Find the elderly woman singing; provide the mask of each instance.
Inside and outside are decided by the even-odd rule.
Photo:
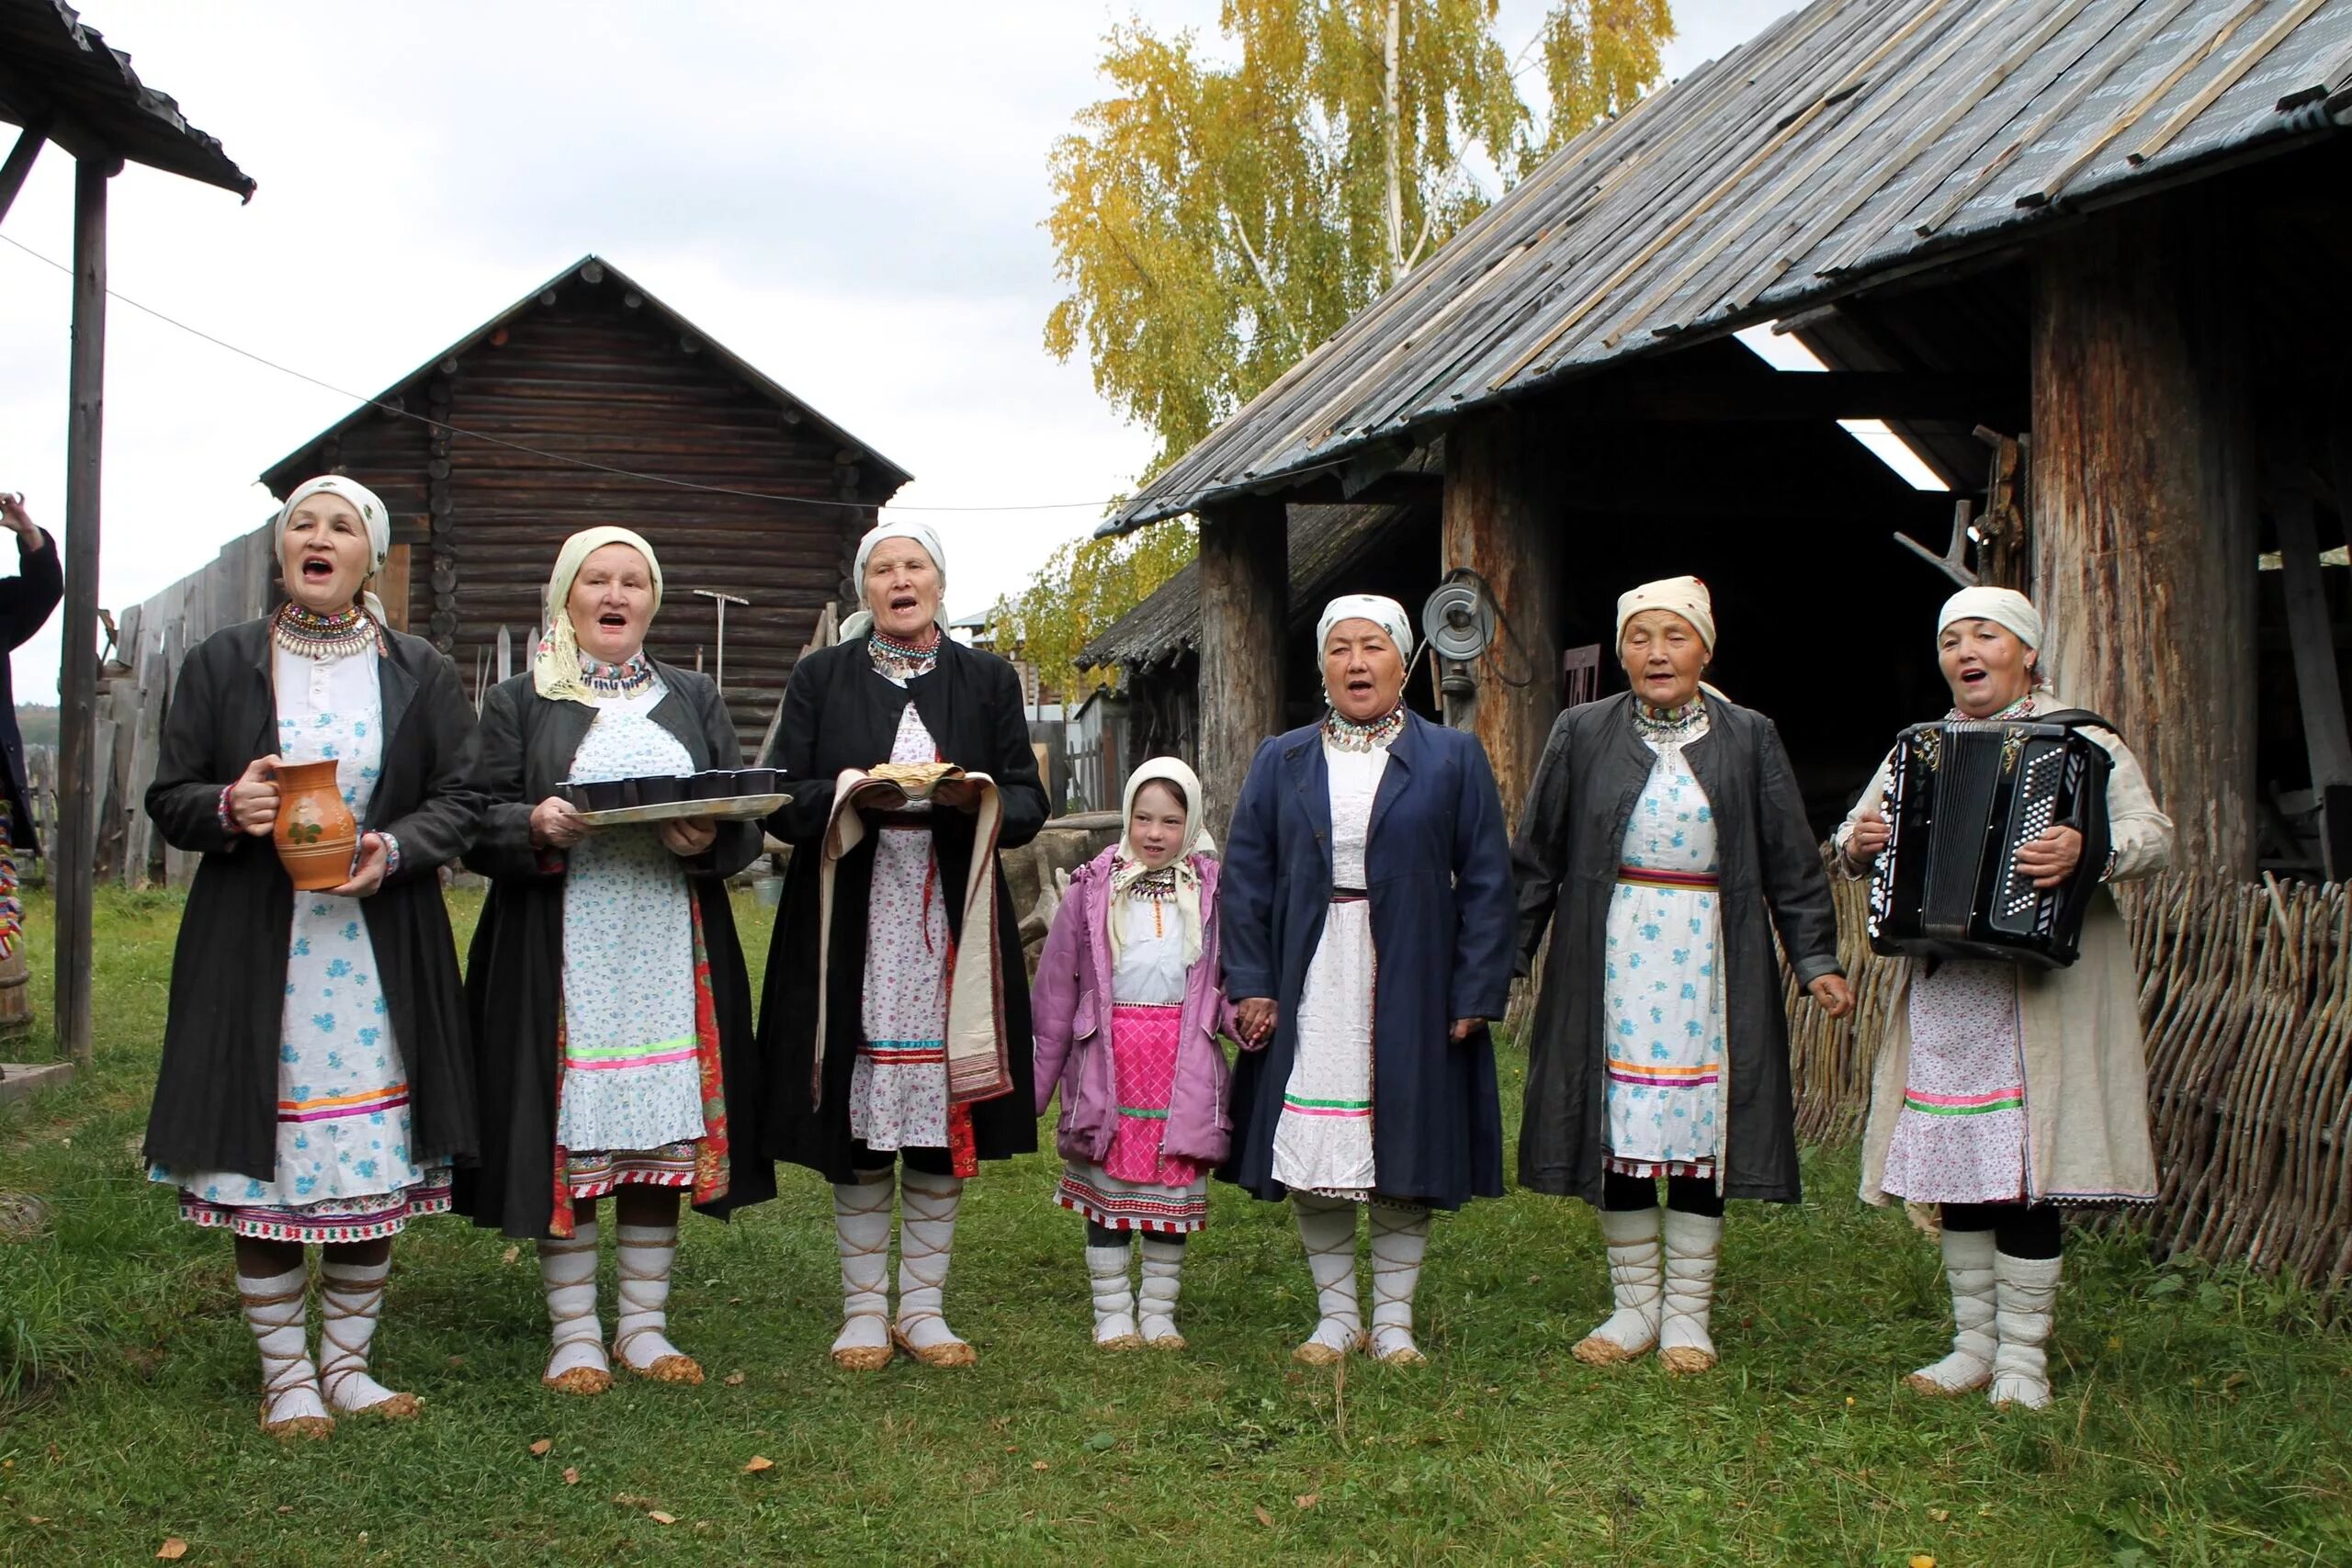
[[[1785,752],[1773,723],[1701,685],[1717,635],[1710,592],[1695,577],[1645,583],[1618,601],[1618,650],[1633,690],[1561,715],[1540,761],[1515,845],[1522,957],[1532,962],[1547,925],[1558,920],[1532,1029],[1520,1156],[1521,1184],[1537,1191],[1580,1197],[1599,1208],[1617,1310],[1574,1348],[1589,1365],[1628,1361],[1655,1349],[1669,1372],[1703,1372],[1717,1361],[1709,1328],[1725,1198],[1797,1201],[1799,1180],[1781,981],[1771,942],[1775,928],[1797,976],[1833,1018],[1851,1010],[1852,998],[1838,964],[1835,908]],[[1656,1187],[1668,1187],[1662,1219]]]
[[[221,630],[190,651],[176,683],[146,809],[169,844],[202,855],[177,935],[162,1065],[144,1147],[155,1179],[178,1186],[183,1218],[234,1235],[239,1292],[264,1367],[263,1430],[282,1437],[324,1437],[339,1415],[415,1416],[420,1402],[374,1381],[368,1361],[388,1277],[390,1238],[413,1218],[448,1209],[451,1163],[475,1147],[473,1089],[456,950],[436,874],[470,841],[479,814],[474,719],[449,665],[428,642],[390,630],[366,585],[388,558],[391,525],[381,500],[355,480],[330,475],[298,487],[277,517],[277,557],[288,601],[270,617]],[[333,760],[344,802],[365,829],[348,881],[321,893],[297,893],[268,842],[279,806],[277,766]],[[314,1366],[306,1340],[304,1246],[322,1247],[321,1353]]]
[[[1950,1354],[1908,1377],[1912,1390],[1935,1396],[1986,1390],[1992,1404],[2041,1408],[2052,1402],[2046,1356],[2061,1269],[2061,1205],[2151,1201],[2156,1193],[2136,975],[2128,930],[2111,897],[2098,897],[2083,926],[2078,960],[2066,969],[2036,969],[2004,961],[1907,961],[1877,1067],[1863,1149],[1861,1197],[1940,1205],[1942,1257],[1957,1328]],[[2075,712],[2055,692],[2041,659],[2042,620],[2023,594],[1981,586],[1953,594],[1938,617],[1939,662],[1953,696],[1949,720],[2044,719]],[[2107,884],[2155,874],[2169,863],[2174,833],[2131,750],[2109,730],[2086,723],[2081,732],[2109,754],[2109,856],[2096,873]],[[1836,836],[1847,873],[1865,875],[1891,836],[1882,807],[1891,775],[1883,764]],[[2055,886],[2078,869],[2084,844],[2077,829],[2053,826],[2018,850],[2016,865],[2041,887]]]
[[[661,567],[648,541],[623,527],[595,527],[564,543],[546,589],[547,628],[528,671],[491,688],[482,711],[482,773],[491,801],[469,864],[493,880],[469,958],[468,992],[476,1033],[483,1132],[481,1169],[461,1176],[458,1204],[478,1224],[536,1239],[553,1341],[542,1381],[560,1392],[591,1396],[610,1388],[613,1366],[657,1382],[700,1383],[702,1370],[666,1337],[682,1190],[705,1213],[720,1216],[774,1195],[773,1168],[758,1151],[759,1092],[748,977],[724,884],[760,852],[758,823],[695,818],[592,828],[559,786],[736,767],[741,746],[722,699],[710,679],[650,660],[642,645],[663,592]],[[598,1200],[610,1194],[616,1209],[619,1308],[608,1359],[597,1313]]]
[[[1508,842],[1498,792],[1484,749],[1469,733],[1430,726],[1400,701],[1412,641],[1408,619],[1395,600],[1357,594],[1332,601],[1317,629],[1329,712],[1321,723],[1265,740],[1252,761],[1232,822],[1222,904],[1224,979],[1246,1048],[1233,1082],[1234,1152],[1220,1174],[1266,1201],[1290,1198],[1318,1293],[1319,1323],[1294,1358],[1321,1367],[1362,1348],[1385,1364],[1420,1364],[1412,1309],[1433,1210],[1502,1194],[1501,1125],[1488,1021],[1502,1017],[1510,981],[1511,903]],[[1370,1340],[1363,1336],[1356,1284],[1357,1214],[1369,1210],[1374,1302]]]
[[[866,609],[842,625],[843,641],[801,659],[789,678],[771,762],[786,771],[793,799],[770,823],[795,848],[767,969],[760,1029],[773,1077],[771,1152],[822,1174],[832,1185],[846,1321],[831,1351],[838,1365],[868,1371],[889,1364],[895,1346],[928,1367],[969,1366],[977,1356],[943,1316],[943,1297],[963,1184],[978,1165],[1035,1149],[1030,1012],[1021,941],[997,854],[1034,839],[1048,810],[1026,726],[1020,677],[1007,660],[948,639],[941,624],[944,553],[929,528],[885,522],[863,539],[854,563]],[[894,1176],[903,1201],[897,1315],[887,1315],[887,1265]]]

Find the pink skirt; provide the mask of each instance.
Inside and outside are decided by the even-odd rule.
[[[1170,1005],[1152,1006],[1120,1004],[1113,1008],[1111,1032],[1118,1120],[1114,1140],[1101,1165],[1104,1174],[1120,1180],[1177,1188],[1189,1187],[1204,1174],[1199,1161],[1163,1156],[1161,1151],[1174,1084],[1181,1034],[1182,1008]]]

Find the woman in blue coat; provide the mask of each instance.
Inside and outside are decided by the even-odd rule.
[[[1488,1021],[1502,1017],[1510,974],[1514,909],[1507,832],[1488,760],[1474,736],[1433,726],[1405,710],[1400,698],[1412,644],[1408,621],[1395,600],[1358,594],[1328,605],[1317,633],[1330,710],[1322,723],[1266,740],[1255,755],[1237,807],[1225,858],[1223,975],[1248,1051],[1236,1070],[1232,1100],[1234,1151],[1221,1175],[1265,1201],[1291,1200],[1317,1289],[1320,1322],[1294,1357],[1306,1365],[1329,1365],[1357,1348],[1391,1365],[1423,1361],[1412,1334],[1412,1303],[1433,1210],[1502,1194],[1502,1133]],[[1374,1298],[1372,1334],[1363,1335],[1354,1270],[1358,1209],[1370,1210]]]

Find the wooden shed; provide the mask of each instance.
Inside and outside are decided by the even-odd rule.
[[[715,671],[720,659],[719,602],[697,591],[734,595],[725,607],[724,685],[747,749],[760,739],[799,649],[809,641],[825,604],[854,599],[848,579],[855,540],[910,475],[696,327],[610,263],[592,254],[567,268],[266,469],[261,479],[279,499],[319,472],[345,471],[378,491],[395,517],[395,549],[383,596],[392,619],[450,654],[469,686],[494,671],[502,629],[518,669],[542,616],[540,595],[561,540],[583,527],[615,523],[641,532],[661,553],[666,593],[649,644],[656,658]]]

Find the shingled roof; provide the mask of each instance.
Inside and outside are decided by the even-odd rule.
[[[2222,162],[2337,132],[2352,118],[2352,0],[1815,0],[1745,44],[1570,142],[1440,251],[1124,505],[1101,529],[1114,534],[1242,492],[1269,492],[1391,443],[1403,451],[1458,414],[1642,353],[1772,320],[1900,273],[2007,244],[2059,212],[2129,197]]]
[[[187,123],[172,97],[144,85],[131,67],[130,55],[113,49],[62,0],[6,0],[0,4],[0,121],[32,128],[76,157],[119,157],[252,197],[256,185],[227,156],[220,141]]]

